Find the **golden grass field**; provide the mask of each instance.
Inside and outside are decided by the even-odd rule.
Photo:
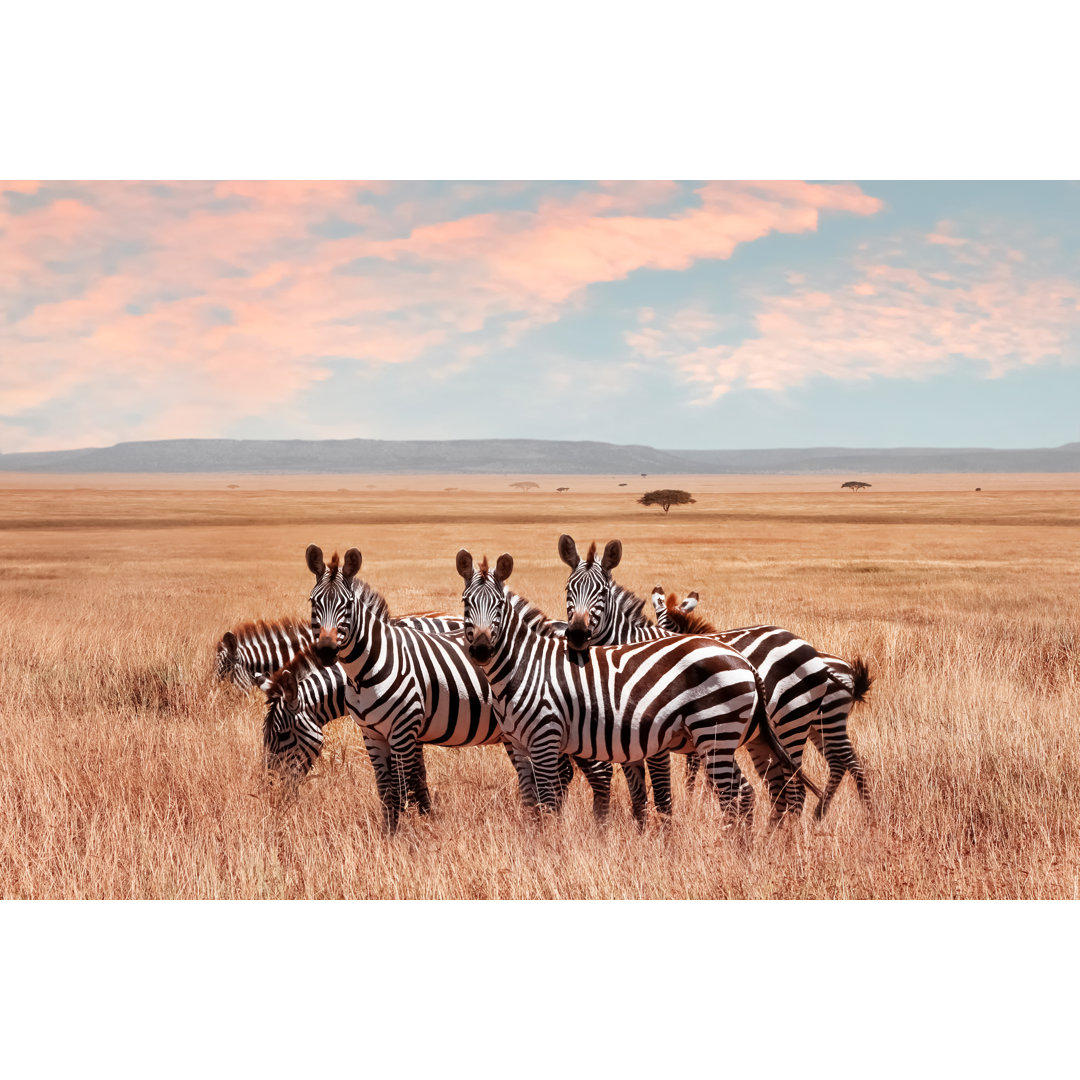
[[[840,478],[741,478],[679,479],[699,500],[665,515],[633,502],[649,480],[569,478],[569,493],[509,491],[503,478],[428,478],[408,492],[412,478],[211,478],[196,485],[168,478],[0,478],[0,896],[7,898],[802,898],[1071,898],[1080,895],[1076,799],[1080,786],[1080,481],[1071,476],[957,478],[951,491],[935,477],[874,478],[871,492],[838,491]],[[725,826],[708,792],[687,796],[678,759],[675,820],[637,833],[620,776],[610,823],[594,824],[585,783],[577,777],[561,818],[536,822],[521,811],[510,765],[501,749],[427,750],[436,812],[424,819],[409,811],[395,836],[384,835],[370,766],[352,722],[332,724],[321,764],[292,800],[260,772],[261,696],[214,683],[212,649],[222,632],[243,619],[307,613],[306,544],[362,548],[365,578],[385,594],[395,614],[431,607],[460,612],[457,548],[516,558],[512,586],[552,614],[562,614],[566,572],[554,549],[563,530],[583,543],[621,537],[625,555],[616,580],[644,595],[656,584],[702,592],[700,612],[722,627],[772,621],[799,633],[826,651],[867,657],[876,679],[869,704],[852,712],[851,736],[868,772],[875,807],[867,815],[847,778],[824,824],[805,816],[771,832],[761,812],[749,834]],[[822,761],[808,748],[807,769],[823,782]]]

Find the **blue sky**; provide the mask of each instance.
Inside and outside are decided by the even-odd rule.
[[[681,182],[636,183],[0,183],[0,450],[58,449],[135,439],[188,437],[585,438],[677,448],[812,446],[1053,446],[1080,438],[1080,185],[1068,183]]]

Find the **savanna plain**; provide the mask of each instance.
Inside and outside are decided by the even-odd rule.
[[[877,478],[865,493],[841,492],[837,478],[702,483],[682,478],[698,502],[663,513],[635,503],[647,481],[595,477],[589,484],[545,478],[536,492],[508,491],[508,479],[444,478],[409,491],[409,478],[254,480],[184,482],[159,478],[0,483],[0,896],[14,898],[1076,898],[1080,893],[1077,795],[1080,790],[1080,477],[999,478],[979,492],[963,477],[948,491],[937,478]],[[617,537],[625,546],[616,581],[646,597],[657,581],[673,592],[700,591],[700,613],[721,628],[775,622],[827,651],[868,660],[874,680],[869,702],[853,709],[848,727],[869,779],[873,807],[862,806],[848,777],[822,823],[811,814],[770,829],[761,788],[753,826],[729,825],[702,786],[688,794],[678,758],[674,818],[637,831],[618,772],[610,821],[594,822],[587,787],[577,776],[561,816],[536,820],[521,809],[511,765],[500,748],[426,751],[435,812],[423,818],[410,809],[393,837],[385,834],[370,765],[352,721],[331,724],[320,763],[295,792],[265,777],[261,760],[262,695],[215,682],[213,647],[223,632],[244,619],[307,615],[306,545],[362,549],[362,576],[384,594],[394,614],[429,609],[461,613],[456,550],[516,559],[512,587],[556,617],[563,613],[566,568],[556,557],[556,539],[565,530],[583,546]],[[806,770],[823,785],[824,762],[808,747]]]

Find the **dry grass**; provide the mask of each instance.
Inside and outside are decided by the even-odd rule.
[[[1080,736],[1076,708],[1080,669],[1080,493],[1029,488],[1018,492],[700,493],[697,506],[664,515],[635,506],[633,490],[605,494],[350,491],[4,491],[0,511],[0,895],[7,897],[578,897],[1076,897],[1080,886],[1074,800],[1080,785]],[[460,607],[455,550],[516,556],[515,587],[551,612],[561,612],[565,572],[554,551],[564,529],[581,541],[622,537],[626,550],[618,580],[645,594],[655,584],[702,591],[702,613],[721,626],[779,622],[832,652],[867,655],[877,676],[872,703],[852,715],[853,740],[868,769],[876,807],[869,819],[846,781],[824,826],[807,817],[770,834],[760,820],[749,837],[723,827],[713,800],[679,791],[674,823],[636,833],[620,778],[613,821],[594,825],[580,778],[560,819],[535,824],[521,814],[509,764],[501,750],[428,751],[437,812],[425,820],[409,814],[396,837],[383,835],[370,767],[351,725],[334,724],[319,769],[292,799],[258,772],[261,701],[213,684],[212,647],[222,631],[241,619],[303,612],[310,579],[302,561],[306,543],[363,549],[366,575],[398,611]],[[822,762],[809,750],[809,768],[820,778]]]

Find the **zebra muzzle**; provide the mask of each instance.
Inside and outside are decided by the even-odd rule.
[[[567,640],[571,647],[577,650],[584,650],[588,644],[590,637],[587,614],[575,613],[569,621],[565,635]]]
[[[336,662],[340,650],[337,641],[337,634],[336,629],[331,631],[322,628],[314,645],[314,652],[321,663],[328,666]]]

